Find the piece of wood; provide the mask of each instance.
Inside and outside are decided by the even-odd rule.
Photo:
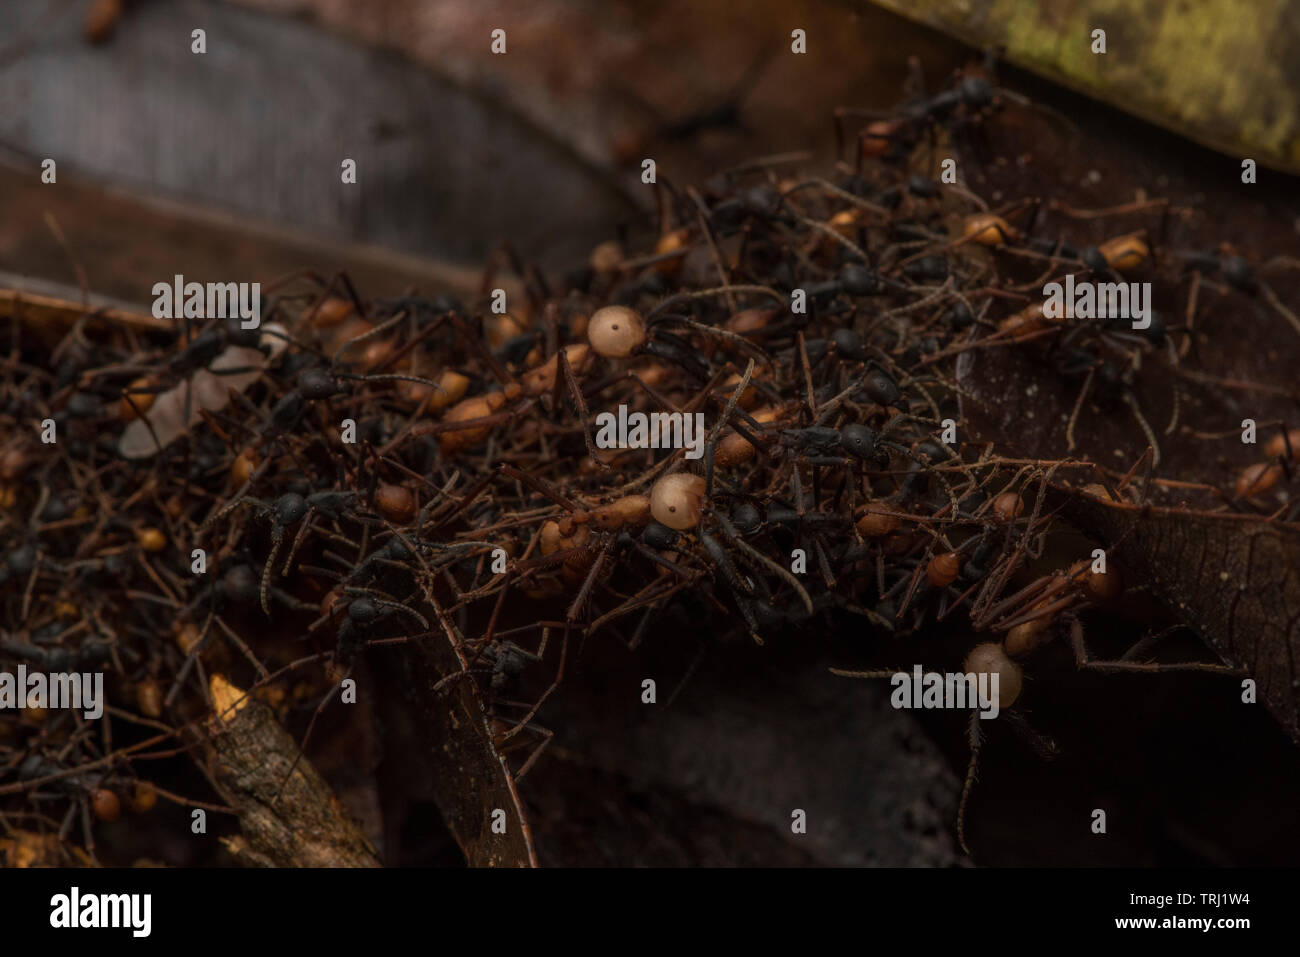
[[[245,864],[282,867],[380,867],[375,851],[310,762],[301,756],[297,742],[280,726],[270,708],[215,674],[209,683],[215,710],[205,727],[212,754],[212,765],[226,801],[238,811],[242,838],[226,844]]]
[[[53,235],[46,219],[51,216],[65,235],[77,264],[84,268],[93,303],[100,294],[129,311],[148,313],[154,284],[180,274],[196,281],[237,280],[266,283],[293,273],[312,270],[327,280],[334,270],[345,270],[364,297],[396,296],[415,288],[427,294],[448,293],[468,300],[477,295],[483,268],[409,255],[242,219],[210,207],[176,202],[121,189],[110,189],[61,169],[57,187],[41,184],[37,167],[21,162],[9,167],[0,156],[0,266],[0,285],[80,301],[76,270],[68,252]],[[498,284],[514,295],[513,276],[501,276]],[[63,291],[45,286],[57,282]]]
[[[124,303],[99,296],[87,295],[84,303],[67,297],[69,292],[66,288],[38,280],[31,280],[5,273],[0,273],[0,318],[10,319],[40,327],[47,324],[63,331],[83,315],[89,315],[92,321],[119,325],[139,331],[170,332],[175,328],[171,321],[158,319],[149,314],[141,312]]]

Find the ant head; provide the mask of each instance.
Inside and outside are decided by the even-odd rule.
[[[1082,249],[1079,254],[1079,258],[1088,268],[1096,272],[1105,273],[1109,271],[1110,266],[1098,247],[1094,246],[1089,246]]]
[[[778,190],[770,184],[765,184],[746,190],[742,195],[742,203],[747,212],[758,217],[768,217],[777,210],[781,204],[781,196]]]
[[[497,667],[501,673],[510,678],[516,678],[522,674],[526,665],[526,659],[516,646],[508,642],[500,645],[497,651]]]
[[[937,182],[926,177],[918,175],[912,175],[907,182],[907,189],[912,195],[923,198],[932,198],[939,195],[939,187]]]
[[[762,523],[762,517],[758,509],[754,504],[747,502],[742,502],[733,509],[731,520],[736,530],[745,535],[751,534],[759,529]]]
[[[292,525],[306,515],[309,507],[304,497],[292,491],[279,497],[276,501],[274,507],[274,516],[277,523],[283,526]]]
[[[587,334],[591,346],[599,355],[609,358],[626,358],[644,345],[647,338],[644,322],[638,313],[627,307],[615,305],[601,308],[592,315],[588,323]]]
[[[917,454],[923,456],[931,463],[938,463],[948,461],[952,456],[952,452],[943,444],[930,439],[919,444],[916,449]]]
[[[894,378],[880,368],[872,368],[863,378],[861,388],[872,401],[883,406],[897,406],[902,394]]]
[[[27,544],[19,547],[10,552],[7,562],[8,571],[15,576],[25,576],[30,574],[36,564],[37,552],[35,545]]]
[[[1118,364],[1110,360],[1106,360],[1096,367],[1096,385],[1098,402],[1106,406],[1118,404],[1125,387],[1129,384],[1125,373]]]
[[[993,104],[994,96],[994,88],[991,82],[983,76],[971,75],[965,75],[958,85],[958,92],[962,102],[967,106],[977,109],[987,108]]]
[[[965,302],[957,301],[946,310],[943,316],[943,320],[952,330],[957,331],[967,328],[974,322],[974,318],[969,307]]]
[[[310,400],[316,400],[325,399],[336,394],[341,391],[338,380],[323,368],[315,367],[303,371],[298,378],[298,390],[303,397]]]
[[[434,297],[430,303],[431,311],[436,314],[442,314],[453,312],[462,315],[469,314],[463,303],[457,297],[441,294]]]
[[[388,558],[395,561],[407,561],[413,557],[413,552],[401,538],[394,537],[387,542],[386,550]]]
[[[217,356],[221,351],[224,344],[222,332],[216,328],[209,328],[192,339],[184,353],[192,360],[201,364],[205,365]]]
[[[257,575],[250,565],[240,564],[229,569],[223,577],[222,582],[226,596],[237,603],[242,604],[249,604],[256,601],[259,595],[259,585]]]
[[[880,283],[875,273],[868,267],[862,264],[854,262],[847,262],[840,268],[840,280],[843,285],[844,291],[851,295],[860,296],[871,295],[880,292]]]
[[[642,543],[656,550],[664,550],[672,547],[678,540],[680,536],[675,530],[657,522],[651,522],[642,533]]]
[[[940,281],[946,278],[949,272],[949,267],[947,258],[941,254],[931,254],[921,256],[903,265],[903,272],[906,277],[913,282]]]
[[[1244,258],[1233,254],[1222,261],[1222,271],[1225,278],[1233,287],[1245,291],[1251,291],[1255,286],[1254,270]]]
[[[290,391],[283,396],[273,407],[270,414],[271,426],[281,431],[287,431],[292,429],[304,411],[304,402],[303,395],[297,391]]]
[[[873,461],[876,453],[876,437],[873,431],[865,425],[860,423],[853,423],[845,426],[840,432],[840,443],[846,452],[863,461]]]
[[[358,598],[349,603],[347,611],[349,620],[358,625],[367,625],[375,621],[380,616],[380,609],[376,603],[366,598]]]
[[[1062,375],[1073,377],[1084,375],[1097,365],[1097,360],[1093,353],[1085,349],[1080,348],[1069,350],[1058,357],[1058,368]]]
[[[236,317],[231,317],[223,320],[221,328],[229,344],[246,348],[256,348],[260,345],[262,332],[259,325],[252,328],[245,328],[242,321]]]

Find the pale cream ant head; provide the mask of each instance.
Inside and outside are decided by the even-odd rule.
[[[681,531],[697,527],[702,517],[706,483],[703,477],[687,473],[676,473],[660,478],[652,488],[650,497],[651,513],[655,521],[670,528]]]
[[[626,307],[614,305],[601,308],[592,315],[588,323],[587,333],[590,344],[596,353],[607,358],[625,358],[631,355],[645,343],[647,338],[644,322],[635,311]]]
[[[1001,644],[994,642],[987,642],[975,646],[966,657],[963,668],[966,673],[998,675],[998,708],[1009,708],[1017,698],[1021,690],[1023,679],[1022,669],[1008,655]]]

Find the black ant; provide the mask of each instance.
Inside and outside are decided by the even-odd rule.
[[[62,775],[47,783],[54,793],[50,794],[39,791],[28,791],[28,798],[34,801],[47,800],[60,795],[69,799],[70,803],[57,832],[61,842],[66,839],[79,812],[86,851],[94,861],[95,842],[91,822],[92,815],[103,821],[115,820],[121,813],[121,803],[115,792],[105,785],[108,776],[101,774],[67,774],[72,765],[49,759],[38,754],[30,754],[18,766],[17,778],[19,782],[40,782],[57,775]]]
[[[383,621],[395,615],[405,615],[417,621],[426,632],[430,625],[424,617],[406,604],[383,596],[372,588],[343,587],[342,595],[350,598],[346,605],[346,614],[342,623],[338,626],[336,661],[349,666],[359,651],[369,643],[373,633]]]
[[[959,124],[967,125],[980,119],[991,110],[996,109],[1004,97],[1025,103],[1029,101],[996,87],[987,77],[974,71],[960,74],[949,88],[927,97],[917,97],[907,101],[894,112],[856,108],[837,108],[834,113],[838,157],[844,154],[844,122],[850,118],[873,120],[856,134],[857,151],[854,170],[861,175],[864,159],[874,156],[897,160],[902,158],[920,139],[923,132],[937,125]],[[994,56],[991,52],[987,59],[990,68]]]
[[[762,49],[728,93],[713,106],[661,124],[656,130],[654,136],[667,142],[691,142],[701,134],[713,130],[725,130],[746,131],[741,119],[741,111],[744,101],[757,82],[772,57],[772,49],[768,47]]]
[[[342,518],[346,511],[356,509],[357,493],[350,491],[310,493],[306,497],[296,492],[285,492],[272,503],[248,496],[237,497],[204,522],[204,529],[242,504],[259,509],[272,517],[272,543],[261,578],[260,601],[263,611],[269,615],[268,593],[274,565],[282,544],[285,530],[305,519],[294,540],[287,565],[291,562],[311,526],[310,516],[317,512],[336,520]]]
[[[339,597],[327,613],[326,619],[332,619],[342,611],[344,620],[338,625],[333,664],[344,672],[323,697],[309,721],[296,757],[276,792],[277,797],[291,777],[305,754],[314,726],[327,704],[351,674],[357,658],[364,649],[372,645],[410,641],[408,634],[385,638],[376,638],[375,633],[385,621],[400,616],[412,618],[426,634],[430,628],[428,620],[408,604],[373,588],[344,586]],[[293,662],[294,667],[328,656],[327,652]]]
[[[1252,298],[1261,297],[1300,333],[1300,318],[1281,301],[1271,286],[1260,277],[1259,272],[1281,268],[1300,268],[1300,260],[1284,256],[1275,257],[1257,269],[1244,258],[1236,254],[1225,244],[1219,252],[1185,252],[1172,254],[1186,262],[1185,272],[1195,274],[1199,282],[1202,276],[1221,276],[1230,288]]]
[[[112,655],[112,642],[101,639],[83,641],[77,648],[33,644],[9,637],[0,637],[0,649],[30,662],[47,671],[54,672],[68,672],[89,670],[109,660]]]

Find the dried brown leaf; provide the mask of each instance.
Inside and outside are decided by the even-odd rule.
[[[1300,527],[1249,515],[1113,503],[1058,488],[1058,494],[1068,495],[1061,513],[1114,552],[1113,557],[1142,582],[1184,623],[1197,631],[1226,664],[1246,668],[1257,682],[1259,697],[1295,741],[1300,744],[1300,675],[1295,667],[1300,654]]]

